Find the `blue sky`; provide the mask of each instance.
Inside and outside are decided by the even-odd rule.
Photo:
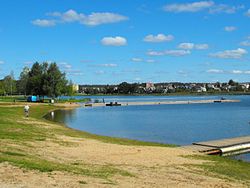
[[[250,81],[250,4],[249,0],[227,1],[196,1],[182,0],[178,1],[168,0],[147,1],[139,0],[104,0],[60,0],[60,4],[57,0],[2,0],[0,7],[0,78],[4,77],[13,70],[17,79],[24,66],[31,66],[33,62],[39,61],[57,62],[61,69],[67,73],[67,77],[77,84],[106,84],[119,83],[123,81],[132,82],[168,82],[172,81],[189,82],[212,82],[219,81],[223,82],[233,79],[241,82]]]

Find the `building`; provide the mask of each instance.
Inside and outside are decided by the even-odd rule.
[[[74,92],[78,93],[79,91],[79,85],[78,84],[74,84],[72,85],[73,91]]]

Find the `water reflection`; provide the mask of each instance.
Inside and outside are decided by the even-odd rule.
[[[58,122],[62,123],[71,122],[76,118],[76,109],[71,109],[69,110],[59,110],[53,111],[46,115],[45,118],[51,121]]]

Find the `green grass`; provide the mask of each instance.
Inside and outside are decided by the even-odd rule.
[[[60,171],[87,176],[102,178],[107,180],[114,175],[129,176],[134,176],[128,172],[115,167],[111,165],[92,165],[77,163],[70,164],[51,161],[43,158],[37,154],[32,152],[32,147],[35,147],[29,143],[36,142],[43,142],[49,139],[51,141],[57,144],[67,147],[72,147],[74,143],[58,140],[55,135],[64,135],[73,137],[94,139],[105,142],[125,145],[160,146],[170,146],[163,144],[144,142],[133,140],[114,138],[103,136],[94,135],[89,133],[78,131],[67,127],[62,124],[56,123],[43,119],[44,115],[53,110],[57,110],[57,107],[53,105],[45,105],[31,106],[30,111],[30,116],[28,119],[24,117],[23,107],[0,107],[0,162],[9,162],[9,163],[24,169],[37,170],[44,172]],[[49,128],[45,126],[53,126]]]
[[[218,156],[207,156],[209,155],[200,156],[194,155],[196,156],[188,156],[194,159],[204,160],[206,161],[202,164],[191,165],[191,167],[197,167],[204,170],[208,175],[210,175],[226,179],[233,181],[235,180],[239,180],[248,183],[249,186],[250,184],[250,163],[242,161],[239,161],[224,157]]]
[[[35,153],[31,153],[33,145],[29,143],[36,142],[45,142],[49,140],[57,144],[67,147],[72,147],[74,143],[58,140],[55,135],[63,135],[80,138],[86,138],[98,140],[104,142],[125,145],[150,146],[173,147],[173,145],[155,143],[124,139],[101,136],[75,130],[67,127],[62,124],[56,123],[43,119],[43,116],[50,111],[58,109],[57,107],[52,105],[39,105],[37,106],[31,106],[29,119],[24,118],[23,107],[0,107],[0,162],[7,162],[24,169],[38,170],[42,172],[46,172],[59,171],[88,176],[102,178],[106,180],[115,175],[118,175],[130,177],[134,175],[128,172],[111,165],[93,165],[83,164],[82,162],[74,161],[70,163],[62,162],[58,162],[47,160]],[[188,165],[193,169],[201,169],[204,175],[204,171],[209,176],[216,176],[224,178],[240,180],[246,182],[250,180],[250,163],[242,162],[221,157],[205,156],[192,156],[192,158],[199,160],[205,160],[204,164],[194,165]],[[49,128],[45,126],[53,126]]]
[[[30,170],[39,170],[40,172],[44,172],[61,171],[68,172],[73,174],[77,174],[81,175],[107,179],[113,176],[114,175],[119,175],[132,177],[133,175],[123,170],[121,170],[110,165],[91,165],[81,164],[77,165],[77,166],[65,163],[60,163],[47,160],[40,158],[36,156],[28,155],[21,153],[5,151],[4,153],[3,150],[0,154],[0,163],[3,162],[9,162],[9,163],[19,167],[22,168]]]

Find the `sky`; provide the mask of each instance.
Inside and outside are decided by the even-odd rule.
[[[66,73],[67,78],[78,84],[116,84],[124,81],[132,83],[137,82],[226,82],[230,79],[240,82],[250,82],[250,4],[249,0],[228,1],[224,0],[219,1],[161,0],[65,0],[0,0],[0,79],[14,71],[15,79],[19,78],[20,73],[25,66],[31,67],[33,62],[56,62],[62,71]]]

